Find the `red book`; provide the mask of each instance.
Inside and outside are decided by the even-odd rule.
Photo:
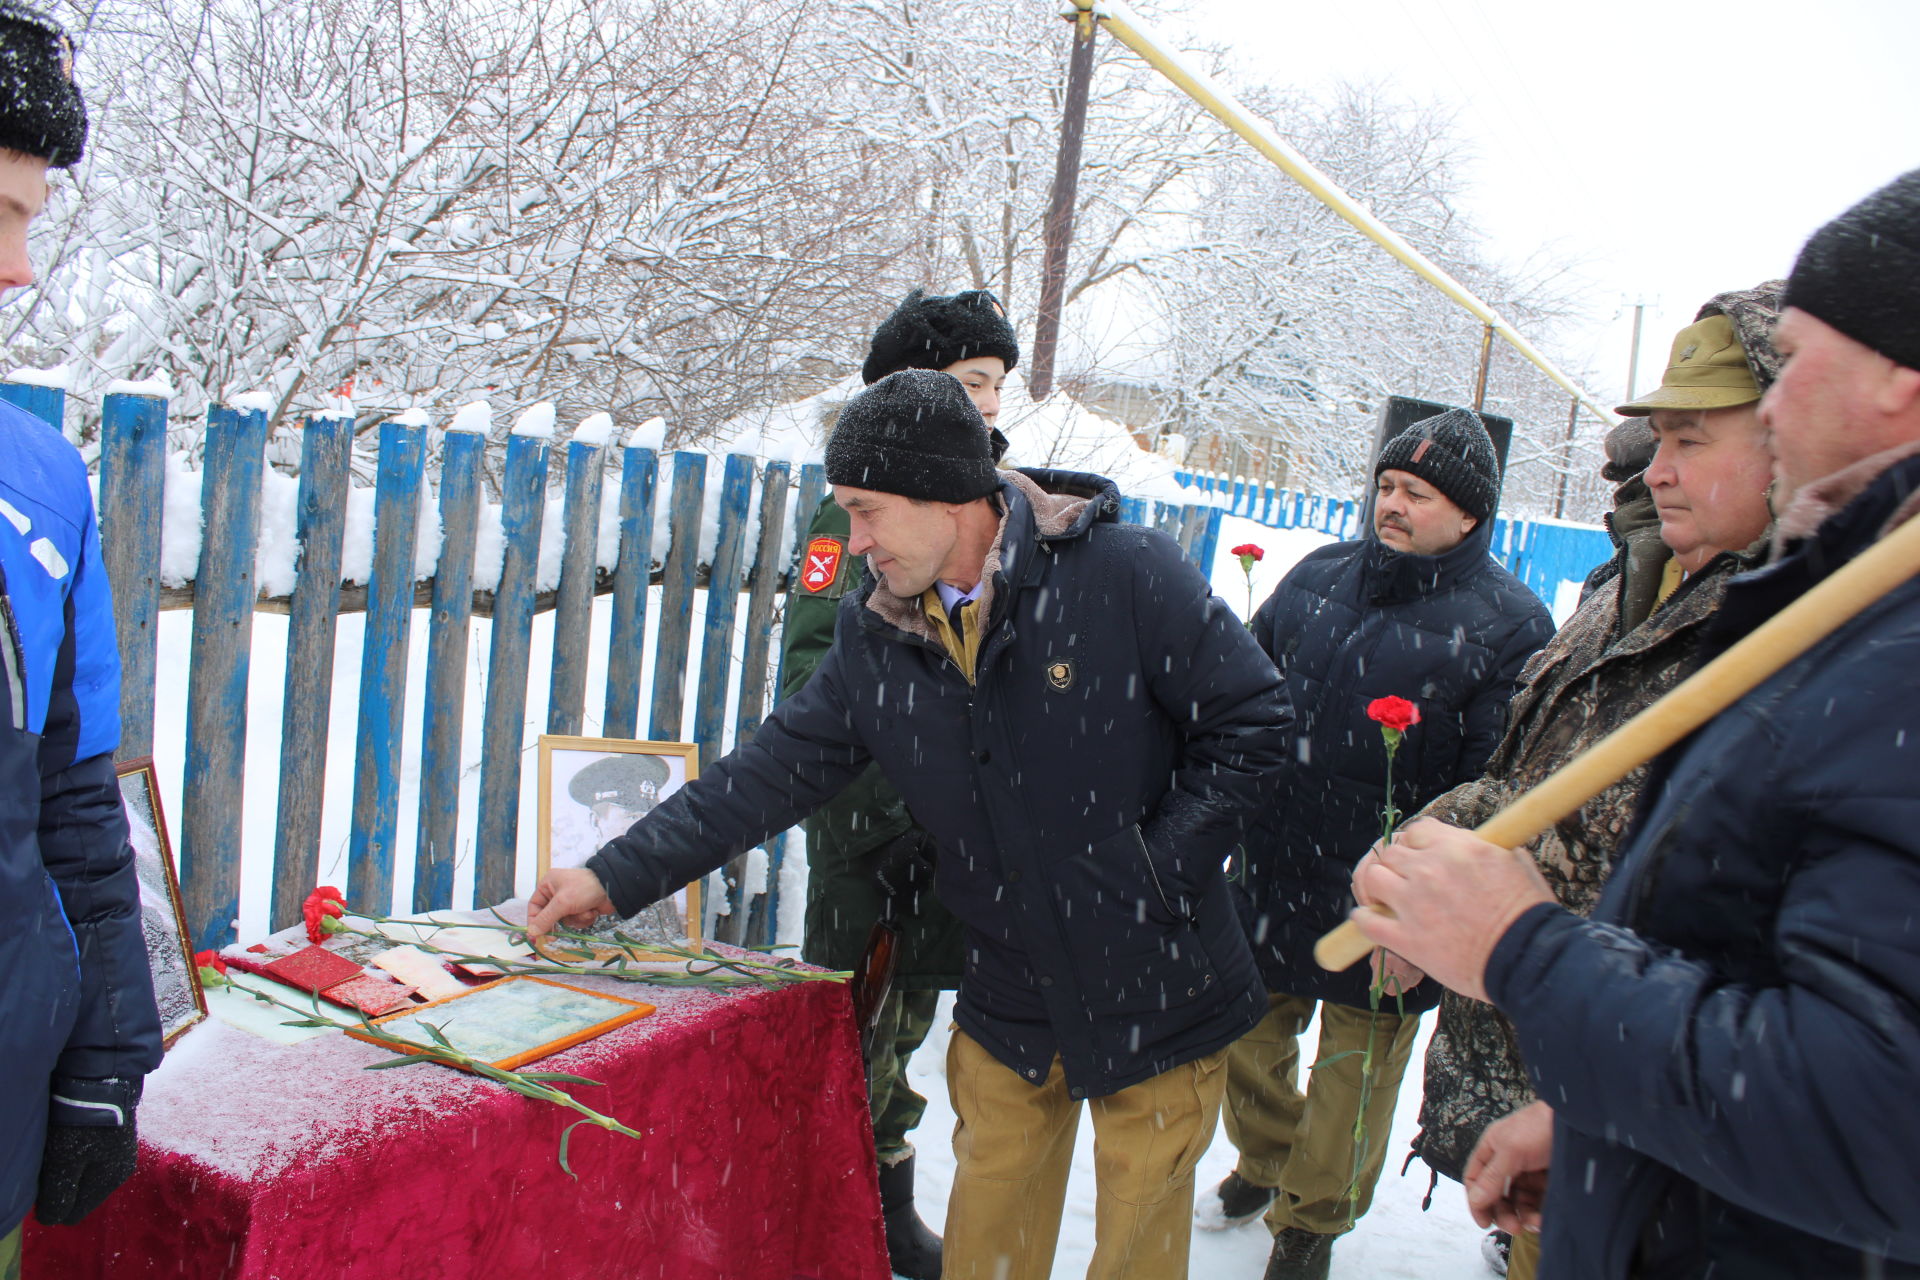
[[[363,975],[362,967],[317,945],[310,945],[292,954],[273,960],[259,968],[264,975],[304,991],[320,994],[346,981]]]

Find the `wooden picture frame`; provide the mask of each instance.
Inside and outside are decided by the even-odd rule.
[[[422,1045],[419,1049],[387,1044],[355,1026],[343,1027],[348,1036],[412,1055],[430,1051],[432,1039],[418,1024],[432,1024],[457,1048],[502,1070],[514,1070],[572,1047],[653,1013],[656,1007],[643,1002],[533,976],[515,975],[372,1020],[374,1026]]]
[[[208,1008],[193,958],[192,942],[185,920],[170,841],[152,756],[146,756],[119,763],[115,770],[128,827],[128,842],[133,851],[140,896],[141,922],[161,1023],[163,1049],[171,1047],[186,1031],[208,1016]]]
[[[552,867],[582,866],[595,850],[658,803],[698,776],[698,744],[541,734],[537,743],[537,876],[544,877]],[[700,943],[703,905],[701,882],[695,880],[668,900],[677,925],[663,913],[645,912],[618,926],[630,936],[666,942],[682,935],[690,945]],[[605,775],[595,783],[589,769]]]

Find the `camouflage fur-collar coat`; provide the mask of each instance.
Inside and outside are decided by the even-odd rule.
[[[1729,578],[1759,562],[1764,540],[1744,554],[1720,554],[1635,627],[1622,627],[1623,601],[1631,611],[1639,574],[1658,576],[1661,566],[1628,566],[1593,594],[1523,670],[1502,740],[1480,779],[1460,785],[1429,804],[1421,813],[1470,830],[1653,702],[1698,668],[1703,625],[1717,609]],[[1447,991],[1442,996],[1438,1021],[1428,1052],[1416,1153],[1436,1170],[1458,1181],[1474,1145],[1489,1123],[1534,1100],[1511,1026],[1494,1007]],[[1530,848],[1561,905],[1590,915],[1634,812],[1647,771],[1643,765],[1544,834]]]

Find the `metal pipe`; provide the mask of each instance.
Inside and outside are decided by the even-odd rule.
[[[1499,334],[1524,357],[1608,425],[1614,419],[1488,305],[1369,212],[1214,80],[1187,64],[1184,58],[1137,18],[1122,0],[1063,0],[1075,10],[1093,15],[1110,33],[1273,162],[1321,202]]]

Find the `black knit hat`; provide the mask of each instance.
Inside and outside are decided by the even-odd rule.
[[[73,78],[74,46],[59,24],[49,16],[16,0],[0,0],[0,147],[45,159],[51,168],[68,168],[82,158],[87,134],[87,118],[80,92]]]
[[[1020,347],[1001,306],[990,291],[974,290],[943,296],[929,296],[916,287],[874,332],[870,351],[862,367],[862,380],[870,386],[889,374],[904,369],[944,369],[960,360],[997,355],[1009,371],[1017,365]]]
[[[1803,248],[1787,280],[1785,305],[1802,310],[1903,366],[1920,370],[1920,232],[1920,169],[1893,180],[1814,233]]]
[[[937,502],[964,503],[995,493],[999,485],[986,424],[958,380],[948,374],[913,368],[890,374],[853,397],[842,409],[825,452],[827,482]]]
[[[1403,471],[1430,483],[1476,521],[1484,521],[1493,513],[1500,486],[1499,468],[1493,443],[1481,419],[1471,411],[1456,408],[1412,424],[1383,447],[1374,470],[1375,476],[1388,469]]]

